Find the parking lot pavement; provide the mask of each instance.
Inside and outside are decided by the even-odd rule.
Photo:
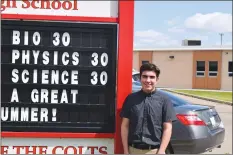
[[[223,143],[221,148],[216,148],[211,151],[213,152],[207,152],[203,154],[232,154],[232,106],[208,101],[203,100],[194,98],[181,95],[177,94],[174,95],[176,95],[195,104],[210,105],[216,106],[215,107],[221,118],[224,124],[226,132],[225,135],[225,139],[224,143]]]

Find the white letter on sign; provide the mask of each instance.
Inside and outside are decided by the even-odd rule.
[[[69,76],[69,73],[67,71],[63,71],[61,75],[61,81],[63,84],[67,84],[69,80],[70,79],[64,77],[66,76],[64,75]]]
[[[100,81],[102,85],[105,85],[107,83],[108,77],[106,72],[104,71],[103,71],[100,76]]]
[[[12,63],[15,63],[15,60],[19,59],[20,54],[18,50],[12,50]]]
[[[91,75],[93,78],[92,80],[91,78],[91,83],[94,85],[96,85],[98,81],[97,76],[97,72],[95,71],[94,70],[91,74]]]
[[[38,121],[38,108],[31,108],[31,121]]]
[[[38,62],[38,58],[40,51],[39,50],[35,51],[37,50],[33,50],[34,62],[34,64],[37,64]]]
[[[11,44],[15,45],[19,45],[20,43],[20,32],[15,30],[13,32],[13,38],[12,42],[14,42]]]
[[[41,102],[44,103],[48,103],[48,95],[49,93],[47,89],[41,89]]]
[[[64,46],[68,46],[70,43],[70,37],[69,33],[65,32],[62,37],[62,41]]]
[[[57,32],[56,31],[53,35],[53,37],[55,37],[54,41],[53,39],[53,43],[56,47],[57,46],[60,44],[60,34]]]
[[[49,70],[42,70],[42,77],[41,81],[42,79],[42,84],[49,84],[48,73],[49,75]]]
[[[76,95],[78,94],[78,90],[71,90],[71,93],[73,97],[71,98],[73,98],[72,103],[76,103]]]
[[[17,89],[15,88],[14,88],[12,93],[11,102],[19,102]]]
[[[19,108],[17,107],[11,107],[11,121],[18,121],[19,119]]]
[[[51,103],[58,103],[58,97],[57,99],[58,95],[58,90],[52,90],[51,93]]]
[[[18,69],[13,69],[12,72],[12,82],[17,83],[19,79],[18,73],[19,73]]]
[[[28,32],[27,30],[24,34],[24,45],[28,45]]]
[[[71,78],[72,76],[71,80],[71,84],[78,84],[78,71],[71,71]]]
[[[60,103],[65,103],[63,102],[68,103],[67,93],[65,89],[62,91],[62,93]]]
[[[39,98],[38,93],[39,93],[37,89],[33,89],[31,93],[31,99],[33,103],[35,103],[39,102]]]
[[[62,61],[63,65],[68,65],[69,63],[69,59],[66,59],[65,61],[65,57],[69,58],[69,56],[68,52],[64,52],[62,55]]]
[[[9,107],[1,107],[1,120],[3,121],[7,121],[9,113],[8,108]]]
[[[41,36],[40,38],[40,33],[39,32],[35,32],[33,35],[33,41],[34,45],[39,45],[40,44]]]
[[[49,63],[49,52],[48,51],[44,51],[42,55],[43,59],[44,59],[43,62],[44,65],[48,65]]]
[[[94,56],[94,60],[91,61],[92,65],[94,66],[98,65],[98,54],[97,53],[93,53],[92,56],[93,58]]]
[[[79,63],[79,53],[78,52],[74,52],[72,55],[73,61],[72,60],[73,65],[78,65]]]
[[[101,62],[102,66],[106,66],[108,63],[108,55],[105,53],[104,52],[101,56]]]
[[[29,112],[29,108],[23,108],[22,106],[21,111],[21,121],[28,121],[29,119],[29,114],[28,116]]]
[[[22,50],[22,64],[29,64],[30,62],[30,51],[28,50]]]
[[[70,43],[70,34],[66,32],[62,35],[62,43],[64,46],[68,46]],[[53,35],[54,39],[53,42],[54,46],[58,46],[60,43],[60,34],[57,32],[56,31]]]
[[[41,108],[41,114],[40,121],[43,121],[48,122],[48,109],[46,108]]]
[[[28,83],[29,79],[29,77],[26,77],[26,75],[29,76],[29,74],[28,70],[23,70],[22,75],[22,79],[23,83]]]

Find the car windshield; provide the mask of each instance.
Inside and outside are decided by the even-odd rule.
[[[168,92],[162,91],[160,92],[168,96],[172,103],[174,107],[182,106],[185,105],[190,104],[185,100],[170,93]]]

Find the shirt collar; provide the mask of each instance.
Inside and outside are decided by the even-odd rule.
[[[151,96],[157,92],[157,91],[156,87],[155,90],[149,93],[144,92],[141,88],[141,93],[145,96]]]

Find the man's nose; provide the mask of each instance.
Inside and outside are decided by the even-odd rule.
[[[148,76],[146,79],[146,82],[150,82],[150,78]]]

